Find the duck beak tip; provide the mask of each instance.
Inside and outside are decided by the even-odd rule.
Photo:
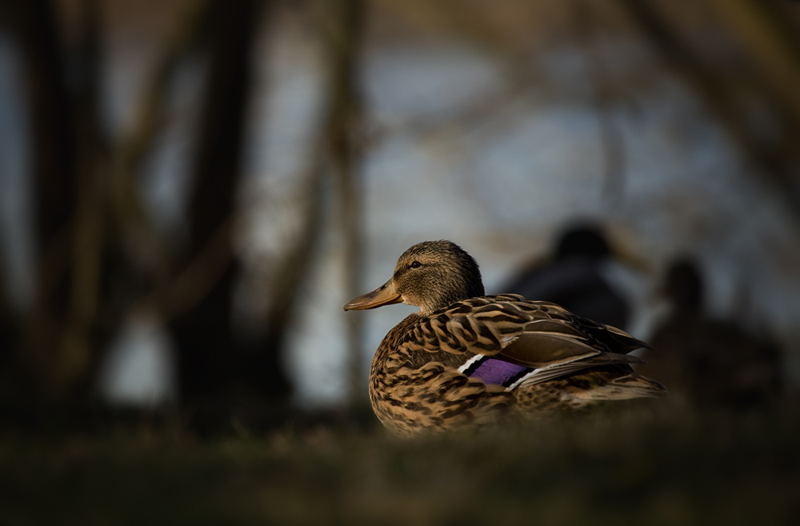
[[[363,310],[376,308],[382,306],[401,302],[403,297],[395,291],[392,281],[390,280],[385,284],[373,291],[355,298],[343,306],[345,311],[354,310]]]

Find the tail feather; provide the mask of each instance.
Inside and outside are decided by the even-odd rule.
[[[589,390],[574,390],[569,394],[577,399],[588,400],[624,400],[638,398],[652,398],[657,397],[666,393],[666,389],[663,385],[656,381],[634,373],[632,374],[615,378],[607,383],[596,386]]]

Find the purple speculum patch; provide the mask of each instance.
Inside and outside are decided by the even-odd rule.
[[[468,376],[474,378],[479,378],[488,384],[500,385],[508,387],[532,370],[526,367],[510,363],[499,359],[482,356],[479,356],[469,361],[467,367],[461,371]]]

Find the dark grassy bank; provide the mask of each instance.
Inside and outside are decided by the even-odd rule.
[[[800,414],[788,406],[779,411],[735,415],[719,413],[690,414],[643,409],[620,414],[598,413],[575,419],[551,420],[523,429],[402,441],[395,440],[376,427],[356,432],[336,423],[314,426],[286,425],[281,431],[246,432],[204,440],[175,421],[111,425],[104,430],[57,432],[44,435],[6,429],[0,439],[0,524],[537,524],[795,524],[800,510]]]

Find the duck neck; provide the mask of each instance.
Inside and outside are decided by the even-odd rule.
[[[438,290],[439,294],[432,296],[420,306],[421,314],[428,315],[435,311],[448,306],[456,302],[485,295],[484,288],[480,276],[471,278],[448,281],[447,283],[439,284]]]

